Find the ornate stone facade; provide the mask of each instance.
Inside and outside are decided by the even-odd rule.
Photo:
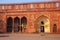
[[[0,23],[0,32],[7,32],[16,33],[16,32],[23,33],[21,32],[26,33],[33,33],[38,32],[38,33],[42,32],[47,33],[60,33],[60,2],[40,2],[38,3],[23,3],[17,4],[19,3],[15,4],[0,4],[0,20],[2,20]],[[16,28],[15,29],[15,27],[16,27]],[[15,30],[16,30],[17,31],[15,31]]]

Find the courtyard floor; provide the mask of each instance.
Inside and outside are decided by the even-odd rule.
[[[41,34],[43,33],[35,34],[30,34],[18,33],[13,33],[9,34],[0,34],[0,40],[60,40],[60,34]]]

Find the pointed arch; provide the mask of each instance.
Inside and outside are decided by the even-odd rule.
[[[26,17],[22,17],[21,20],[21,24],[27,24],[27,18]]]
[[[20,23],[20,19],[17,17],[15,17],[14,20],[14,32],[19,32],[19,31],[20,27],[19,29]]]
[[[37,24],[36,29],[37,27],[37,32],[50,32],[50,23],[49,18],[43,15],[37,18]]]
[[[7,18],[7,32],[12,32],[12,24],[13,20],[12,17],[8,17],[10,18]]]
[[[25,31],[27,26],[27,18],[26,17],[22,17],[21,19],[21,23],[22,27],[21,25],[21,32],[23,29],[25,33]]]
[[[20,19],[17,17],[14,18],[14,23],[19,23],[20,25]]]
[[[57,24],[55,24],[57,23],[53,24],[53,32],[57,32]]]

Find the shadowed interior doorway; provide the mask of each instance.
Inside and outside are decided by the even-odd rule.
[[[6,28],[7,32],[12,32],[12,22],[13,22],[11,17],[7,18],[7,30]]]
[[[20,28],[20,19],[17,17],[15,17],[14,20],[14,32],[19,32]]]

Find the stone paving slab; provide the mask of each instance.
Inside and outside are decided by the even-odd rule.
[[[9,34],[0,34],[0,37],[9,37]]]
[[[60,34],[4,34],[6,35],[10,35],[7,37],[0,37],[0,40],[60,40]]]

